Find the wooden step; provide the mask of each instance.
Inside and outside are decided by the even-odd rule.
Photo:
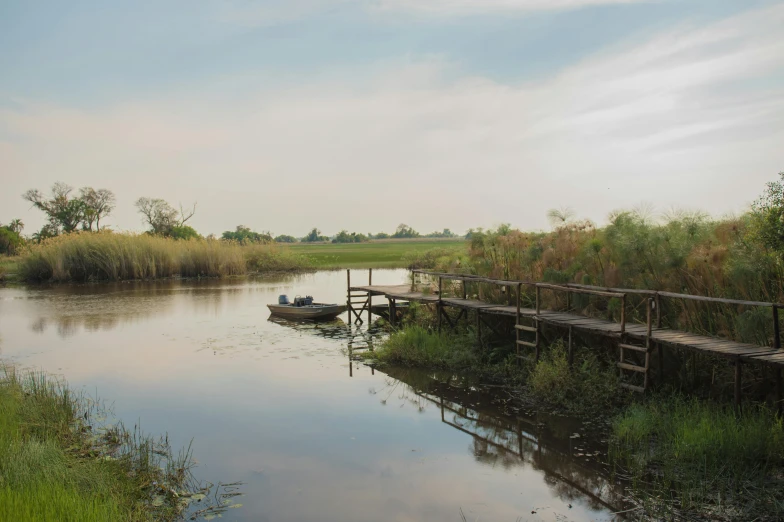
[[[648,353],[650,351],[645,347],[644,347],[632,345],[627,344],[619,343],[620,348],[644,353]]]
[[[645,367],[624,363],[619,362],[615,364],[619,367],[619,368],[637,372],[646,373],[647,369]]]
[[[641,387],[642,386],[637,386],[626,383],[620,383],[620,386],[627,389],[641,393],[645,393],[645,388]]]
[[[536,344],[531,342],[520,340],[522,341],[517,341],[517,344],[526,346],[534,348],[536,348]]]
[[[515,325],[515,327],[518,331],[519,330],[530,332],[535,332],[537,331],[536,327],[532,327],[521,325]]]

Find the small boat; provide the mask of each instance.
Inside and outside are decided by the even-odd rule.
[[[302,297],[296,296],[293,303],[289,302],[288,297],[284,295],[280,295],[278,305],[271,304],[267,305],[272,314],[289,319],[304,319],[317,320],[333,319],[348,309],[346,305],[318,303],[314,302],[311,296]]]

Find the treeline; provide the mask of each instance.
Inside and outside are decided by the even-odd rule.
[[[115,210],[116,198],[111,190],[86,187],[77,190],[66,183],[56,182],[47,194],[38,189],[30,189],[21,196],[46,215],[46,224],[27,239],[38,244],[46,239],[78,231],[89,232],[107,230],[101,223]],[[325,236],[316,226],[302,238],[284,234],[275,236],[269,231],[258,232],[240,224],[232,231],[224,231],[219,238],[209,234],[206,239],[219,239],[247,244],[290,243],[303,242],[362,243],[373,239],[448,238],[458,238],[450,229],[423,235],[406,224],[400,224],[394,233],[366,234],[342,230],[333,236]],[[161,198],[139,197],[134,204],[149,234],[176,239],[193,239],[204,237],[186,223],[196,214],[196,203],[189,208],[184,208],[181,203],[177,208]],[[7,225],[0,224],[0,254],[14,255],[24,246],[26,239],[21,233],[24,225],[20,219],[14,219]]]

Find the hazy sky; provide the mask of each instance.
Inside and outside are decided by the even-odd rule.
[[[118,196],[117,210],[105,223],[122,230],[144,229],[132,204],[141,195],[199,206],[191,224],[205,235],[242,225],[300,236],[316,225],[329,235],[343,229],[363,232],[392,231],[402,221],[423,232],[449,227],[457,231],[507,222],[525,229],[547,228],[546,210],[570,206],[578,215],[603,223],[611,210],[647,204],[662,212],[672,208],[699,208],[716,215],[742,211],[784,167],[784,3],[750,0],[137,0],[126,2],[0,0],[0,223],[22,217],[30,234],[44,221],[20,196],[28,187],[47,189],[54,181],[112,189]]]

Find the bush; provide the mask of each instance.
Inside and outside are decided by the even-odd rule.
[[[479,364],[479,359],[475,352],[473,343],[469,338],[462,336],[453,336],[432,332],[419,326],[412,326],[393,333],[373,355],[381,362],[396,365],[463,370],[473,368]]]
[[[549,350],[545,350],[543,356],[533,369],[529,379],[530,392],[536,400],[564,410],[584,413],[604,409],[611,405],[619,394],[618,379],[616,372],[601,363],[594,354],[581,352],[575,361],[573,367],[569,367],[567,350],[560,341],[553,344]]]
[[[0,254],[12,256],[20,253],[21,249],[25,244],[24,240],[20,235],[20,234],[6,227],[0,226]]]

